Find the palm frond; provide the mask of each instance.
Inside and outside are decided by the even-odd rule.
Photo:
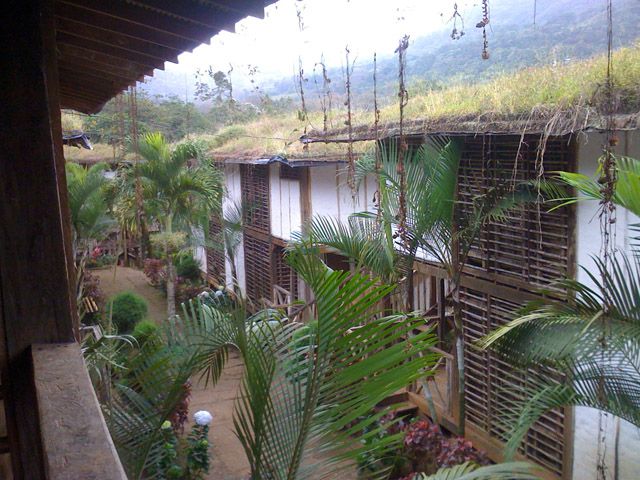
[[[468,462],[463,464],[447,468],[443,468],[431,475],[419,474],[414,477],[414,480],[533,480],[541,478],[533,473],[537,470],[533,465],[523,462],[510,462],[487,466],[479,466],[473,463]]]
[[[617,179],[613,199],[614,203],[628,210],[638,216],[640,216],[640,197],[637,192],[640,191],[640,160],[628,157],[620,156],[615,158],[617,173]],[[602,196],[601,187],[596,178],[592,178],[582,174],[562,171],[556,172],[560,181],[578,191],[583,196],[569,197],[559,197],[555,200],[563,205],[575,203],[582,200],[601,200]]]
[[[555,407],[571,405],[587,406],[612,413],[640,427],[640,318],[640,260],[635,256],[631,258],[619,253],[612,257],[608,267],[600,258],[594,258],[595,271],[584,270],[594,288],[572,280],[563,280],[560,285],[568,290],[569,302],[537,302],[528,304],[514,320],[487,335],[480,343],[481,348],[492,348],[513,364],[525,367],[538,364],[548,365],[558,370],[568,378],[563,385],[541,383],[521,397],[527,399],[511,407],[505,421],[510,429],[509,452],[513,453],[528,430],[542,414]]]

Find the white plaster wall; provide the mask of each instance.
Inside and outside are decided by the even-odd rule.
[[[284,240],[291,240],[291,232],[299,232],[301,227],[300,181],[280,178],[280,164],[272,164],[269,169],[270,181],[270,201],[271,231],[272,235]]]
[[[574,449],[573,478],[577,480],[597,480],[598,432],[601,422],[606,434],[605,462],[608,469],[607,478],[616,478],[623,480],[640,478],[640,431],[630,423],[610,415],[601,415],[596,409],[577,407],[574,414]],[[577,204],[576,244],[578,264],[594,272],[592,256],[598,256],[600,252],[601,238],[597,202],[585,201]],[[579,137],[578,158],[578,172],[592,176],[596,173],[598,159],[601,154],[604,135],[592,133]],[[615,229],[615,243],[617,248],[629,252],[628,225],[640,220],[622,208],[618,208]],[[619,134],[620,141],[616,149],[616,153],[640,158],[640,135],[637,131]],[[578,269],[577,279],[587,284],[592,284],[584,270]]]
[[[367,210],[372,211],[375,207],[373,201],[373,197],[376,190],[376,182],[374,177],[366,178],[354,196],[347,182],[347,174],[345,164],[314,167],[310,168],[311,208],[313,217],[322,216],[337,218],[344,222],[348,220],[349,215]]]
[[[207,262],[206,251],[205,247],[201,246],[199,246],[194,249],[194,257],[199,263],[200,269],[205,275],[207,271]]]
[[[236,207],[233,205],[241,205],[242,196],[241,194],[240,165],[225,165],[225,176],[226,192],[223,202],[223,212]],[[237,281],[242,293],[246,288],[246,280],[244,264],[244,245],[242,240],[235,253],[236,257],[236,263]],[[233,287],[233,282],[231,265],[228,258],[225,261],[225,267],[226,283],[229,288]]]

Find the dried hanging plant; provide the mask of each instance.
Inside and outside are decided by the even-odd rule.
[[[376,208],[378,220],[381,218],[381,200],[380,202],[381,189],[380,185],[381,179],[381,159],[379,131],[380,113],[377,97],[377,55],[374,51],[373,62],[373,93],[374,115],[375,149],[375,166],[376,176],[378,183],[378,187],[375,193],[374,192],[373,202]]]
[[[613,307],[613,300],[610,295],[610,287],[612,275],[609,271],[611,259],[615,253],[615,240],[611,235],[615,235],[616,209],[614,198],[617,179],[617,169],[614,151],[618,141],[615,129],[614,117],[615,111],[615,99],[612,66],[613,34],[613,17],[612,0],[607,0],[607,59],[605,91],[606,136],[602,154],[599,160],[600,166],[600,176],[599,180],[601,197],[599,214],[601,235],[601,255],[604,265],[601,278],[604,316],[602,314],[602,335],[599,340],[602,346],[602,362],[606,361],[607,344],[609,343],[610,323],[609,313]],[[609,414],[600,410],[599,414],[597,460],[597,480],[608,478],[606,460],[606,449]],[[603,390],[598,393],[604,397],[607,393]],[[601,381],[601,388],[604,389],[604,381]]]
[[[399,89],[398,87],[399,111],[399,134],[398,157],[397,174],[398,172],[400,190],[398,219],[399,225],[396,236],[400,237],[403,247],[407,242],[407,222],[406,191],[406,175],[404,161],[404,157],[407,149],[407,145],[403,127],[404,117],[404,109],[408,102],[408,94],[405,81],[406,57],[406,51],[409,45],[409,36],[405,35],[399,42],[398,48],[394,52],[398,54],[399,67],[398,74]]]
[[[458,6],[457,3],[454,3],[454,10],[452,15],[449,21],[453,21],[453,26],[452,31],[450,35],[453,40],[458,40],[465,35],[464,26],[464,21],[458,10]]]
[[[301,110],[298,111],[298,118],[304,124],[303,131],[304,135],[306,135],[308,130],[308,114],[305,97],[304,86],[308,80],[304,76],[304,71],[302,58],[299,54],[298,59],[298,68],[297,81],[298,93],[300,96],[301,106]],[[299,30],[302,34],[304,30],[304,24],[301,7],[296,3],[296,13],[298,21]],[[303,149],[306,153],[308,149],[308,144],[304,142]]]
[[[318,94],[323,115],[323,132],[327,133],[329,125],[332,107],[332,94],[330,86],[331,80],[329,77],[323,55],[322,54],[320,62],[316,63],[314,67],[314,82],[319,93]],[[318,80],[315,74],[317,67],[321,67],[322,77],[322,87],[320,87]]]
[[[490,57],[488,49],[488,40],[487,36],[486,29],[490,22],[489,5],[488,0],[482,0],[482,11],[483,15],[481,21],[476,24],[476,28],[481,28],[482,30],[483,42],[482,59],[486,60]]]
[[[346,99],[345,104],[347,108],[347,119],[345,122],[348,128],[348,142],[347,146],[348,168],[348,176],[347,181],[351,189],[353,198],[355,196],[356,191],[355,178],[355,160],[353,152],[353,133],[351,91],[351,78],[353,70],[353,66],[350,62],[350,58],[349,57],[350,51],[348,46],[345,46],[345,52],[346,66],[345,79]]]

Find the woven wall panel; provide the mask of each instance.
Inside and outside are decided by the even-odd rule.
[[[274,270],[275,279],[274,277],[274,284],[278,285],[291,293],[293,300],[298,299],[298,275],[288,264],[285,259],[285,249],[279,246],[275,246],[273,254]]]
[[[246,295],[258,306],[264,298],[270,302],[272,298],[271,253],[271,246],[269,242],[254,237],[245,231],[244,238],[245,273],[246,277]]]
[[[207,257],[207,274],[221,283],[225,283],[226,278],[225,267],[225,254],[222,248],[223,243],[221,222],[219,216],[214,216],[210,219],[209,228],[209,239],[217,247],[207,247],[206,251]]]
[[[465,379],[467,420],[494,437],[504,439],[507,430],[501,421],[510,405],[526,397],[525,390],[532,387],[537,380],[543,379],[560,381],[560,375],[546,368],[529,369],[525,372],[516,370],[502,360],[494,353],[478,350],[473,346],[476,341],[495,328],[506,323],[511,319],[519,304],[484,293],[463,287],[460,291],[464,327],[466,372]],[[561,476],[563,471],[565,428],[564,423],[564,410],[556,409],[544,415],[530,430],[525,439],[520,450],[525,456]]]
[[[491,223],[486,226],[472,249],[467,263],[481,274],[497,275],[506,285],[512,278],[530,285],[534,289],[538,287],[548,287],[550,283],[569,274],[571,259],[569,252],[571,237],[572,210],[568,208],[547,212],[548,207],[531,204],[511,210],[505,223]],[[554,137],[547,141],[542,168],[538,162],[539,136],[526,136],[521,143],[521,136],[487,136],[465,137],[459,175],[458,201],[463,214],[471,209],[472,198],[487,192],[490,188],[519,181],[536,179],[541,172],[544,179],[555,170],[572,170],[572,153],[566,137]]]
[[[241,188],[243,215],[244,226],[249,226],[263,233],[270,234],[270,205],[269,182],[269,167],[264,165],[241,165]]]

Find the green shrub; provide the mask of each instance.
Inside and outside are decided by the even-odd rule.
[[[107,305],[107,316],[111,311],[113,324],[117,329],[118,333],[129,333],[133,330],[137,323],[147,316],[148,309],[147,302],[140,296],[132,292],[122,292],[111,298]]]
[[[177,275],[183,278],[193,281],[197,281],[201,280],[201,276],[200,265],[198,261],[191,255],[181,255],[177,257],[176,265],[176,269]]]
[[[143,346],[149,341],[158,342],[160,341],[160,334],[158,325],[154,322],[148,319],[140,321],[136,324],[133,330],[132,335],[136,340],[141,348]]]

